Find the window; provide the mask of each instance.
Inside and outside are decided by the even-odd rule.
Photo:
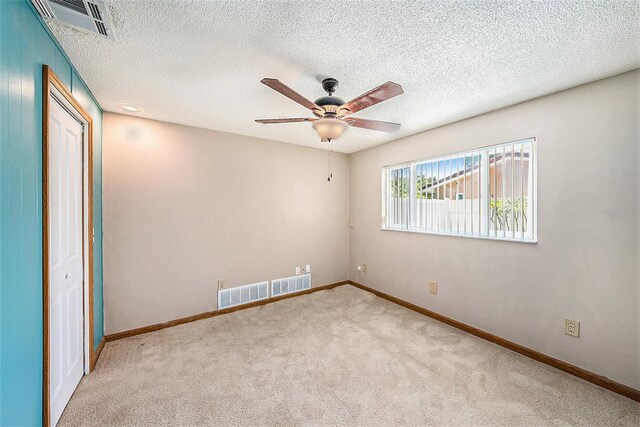
[[[535,138],[491,146],[465,152],[383,168],[383,229],[532,242],[536,241],[535,206]]]

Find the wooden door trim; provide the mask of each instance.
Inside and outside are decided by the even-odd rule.
[[[49,360],[50,356],[49,339],[49,280],[50,276],[49,267],[49,190],[48,185],[49,163],[48,159],[49,147],[49,137],[48,130],[50,107],[51,86],[53,86],[87,123],[87,165],[83,166],[83,181],[84,179],[84,167],[88,169],[87,181],[88,209],[87,215],[88,251],[88,259],[84,259],[86,253],[83,249],[83,260],[84,266],[87,270],[88,284],[89,352],[89,373],[94,369],[95,363],[93,342],[94,338],[94,312],[93,289],[94,284],[93,235],[93,120],[90,114],[82,107],[69,90],[49,66],[43,64],[42,100],[43,104],[42,117],[42,159],[43,171],[42,179],[43,265],[43,423],[44,427],[50,426],[50,371]],[[85,241],[85,236],[83,232],[83,246]]]

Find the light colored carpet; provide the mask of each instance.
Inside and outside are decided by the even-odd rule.
[[[106,344],[94,373],[83,379],[61,418],[60,425],[140,426],[181,425],[492,425],[640,425],[640,404],[541,364],[350,286],[349,285]]]

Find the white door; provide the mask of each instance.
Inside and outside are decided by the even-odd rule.
[[[49,132],[49,264],[50,279],[49,288],[50,391],[51,425],[55,426],[63,411],[84,373],[84,365],[83,272],[83,127],[52,96],[50,103]]]

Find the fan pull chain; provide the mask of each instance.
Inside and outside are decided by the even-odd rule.
[[[330,182],[332,177],[332,141],[333,140],[329,139],[329,175],[327,179],[328,182]]]

